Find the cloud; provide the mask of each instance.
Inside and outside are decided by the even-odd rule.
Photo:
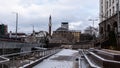
[[[52,30],[56,30],[61,24],[62,21],[66,21],[70,23],[70,28],[73,29],[83,30],[85,27],[90,25],[92,24],[88,22],[88,18],[91,18],[98,17],[99,1],[100,0],[88,0],[90,1],[82,0],[0,0],[0,22],[3,23],[7,24],[9,26],[9,30],[15,31],[15,14],[11,13],[14,12],[18,12],[19,14],[19,31],[22,32],[30,32],[32,31],[31,27],[33,27],[30,25],[34,25],[36,29],[36,31],[43,30],[48,30],[49,15],[51,14],[52,16],[52,21],[53,25]]]
[[[81,24],[83,23],[80,21],[76,22],[71,22],[69,25],[70,29],[75,29],[73,30],[78,29],[79,29]]]

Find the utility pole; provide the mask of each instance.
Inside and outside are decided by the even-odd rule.
[[[18,13],[16,12],[12,12],[16,14],[16,39],[17,41],[17,37],[18,25]]]

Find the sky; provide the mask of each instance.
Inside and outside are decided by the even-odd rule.
[[[79,30],[83,31],[86,27],[91,26],[92,26],[92,21],[89,21],[89,19],[99,19],[99,0],[0,0],[0,24],[4,24],[8,25],[8,31],[16,32],[15,31],[16,23],[16,16],[15,12],[18,13],[18,32],[20,32],[31,33],[33,30],[33,25],[36,32],[37,31],[42,31],[40,30],[48,31],[49,16],[51,15],[52,17],[52,31],[54,31],[59,27],[61,26],[61,22],[69,22],[69,26],[70,30]],[[99,20],[95,22],[95,27],[98,27]]]

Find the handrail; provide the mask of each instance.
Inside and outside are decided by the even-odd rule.
[[[92,68],[102,68],[92,63],[85,53],[82,51],[83,54],[85,58],[89,64]]]
[[[94,50],[96,51],[108,54],[109,55],[120,55],[118,54],[112,53],[105,51],[100,50],[96,49]]]
[[[24,65],[18,68],[27,68],[31,65],[33,64],[37,65],[34,63],[36,63],[49,57],[59,52],[60,50],[61,52],[61,49],[57,49],[56,52],[54,52],[45,56],[38,59],[34,61]]]
[[[37,51],[42,51],[40,50],[37,50],[33,51],[28,51],[16,53],[8,54],[2,55],[0,56],[6,57],[7,56],[11,56],[16,55],[29,53]],[[42,50],[45,51],[47,50]]]
[[[5,59],[1,61],[0,62],[1,63],[6,62],[10,60],[10,59],[0,56],[0,58]]]
[[[119,63],[120,65],[120,62],[112,60],[108,60],[103,58],[96,54],[92,52],[89,52],[88,50],[88,52],[97,58],[103,61],[111,62],[115,63]]]

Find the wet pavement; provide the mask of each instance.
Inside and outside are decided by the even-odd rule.
[[[63,50],[56,54],[47,59],[35,66],[32,68],[79,68],[78,65],[78,61],[76,61],[76,58],[78,58],[78,54],[77,56],[78,52],[79,51],[67,49],[63,49]]]

